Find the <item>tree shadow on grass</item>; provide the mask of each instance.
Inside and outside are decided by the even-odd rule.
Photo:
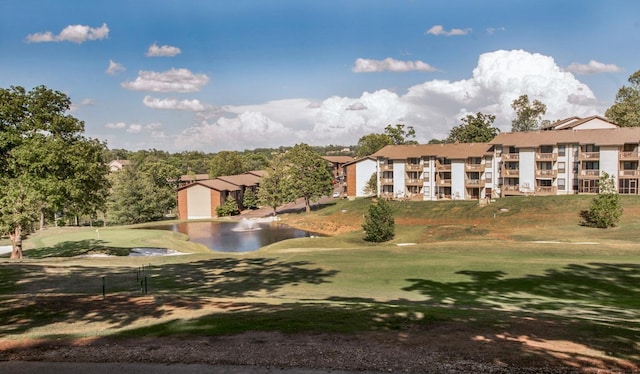
[[[139,268],[4,264],[0,266],[0,290],[4,291],[0,298],[0,320],[7,322],[0,326],[0,337],[29,332],[33,329],[59,323],[102,323],[111,328],[122,328],[130,325],[141,319],[158,319],[170,316],[173,309],[193,310],[202,309],[208,298],[229,299],[230,304],[234,298],[247,297],[257,294],[266,296],[287,285],[308,284],[320,284],[328,281],[338,272],[314,267],[312,263],[302,261],[290,262],[266,258],[239,259],[226,258],[188,263]],[[74,335],[72,330],[66,336]]]
[[[437,282],[426,279],[407,279],[412,284],[403,290],[417,292],[428,298],[424,305],[463,311],[475,321],[497,321],[495,327],[502,332],[500,336],[496,334],[487,340],[509,340],[522,343],[522,349],[536,350],[520,341],[518,334],[510,333],[508,328],[500,329],[500,323],[508,325],[517,319],[535,321],[541,328],[528,329],[526,341],[536,341],[541,346],[549,340],[563,340],[580,343],[589,348],[607,353],[611,356],[627,359],[638,364],[640,360],[637,343],[640,329],[640,264],[621,264],[591,263],[586,265],[571,264],[562,269],[552,269],[541,275],[534,275],[518,278],[508,278],[502,271],[461,271],[456,274],[468,275],[471,280],[451,283]]]

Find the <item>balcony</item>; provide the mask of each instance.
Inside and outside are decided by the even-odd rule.
[[[381,164],[380,166],[380,170],[383,171],[393,171],[393,164]]]
[[[640,171],[638,170],[620,170],[619,173],[620,177],[636,177],[640,175]]]
[[[509,195],[511,196],[518,195],[522,195],[524,194],[520,191],[520,187],[517,185],[503,185],[502,188],[502,195],[505,196]]]
[[[600,170],[598,169],[582,169],[584,170],[580,170],[579,177],[585,179],[596,179],[600,177]]]
[[[599,152],[580,152],[579,155],[579,160],[599,160]]]
[[[555,153],[536,153],[536,155],[535,156],[537,161],[556,161],[557,159],[557,154]]]
[[[535,171],[536,177],[543,178],[556,178],[557,176],[557,170],[547,169],[540,169]]]
[[[640,160],[640,158],[637,150],[633,151],[625,151],[619,152],[619,159],[622,160]]]
[[[535,190],[535,194],[538,195],[556,195],[557,193],[557,187],[549,186],[536,186]]]
[[[436,166],[436,170],[439,171],[450,171],[451,169],[451,164],[443,164],[437,163]]]
[[[485,166],[484,164],[475,164],[465,163],[465,171],[480,171],[484,170]]]
[[[518,177],[519,175],[519,169],[502,169],[501,174],[502,177]]]
[[[479,187],[482,185],[484,185],[484,180],[478,179],[465,179],[465,186],[470,187]]]
[[[451,186],[451,179],[436,178],[436,182],[437,186]]]
[[[502,160],[505,161],[510,161],[508,160],[514,161],[518,161],[519,159],[519,153],[506,153],[502,154]]]
[[[409,179],[405,179],[405,185],[408,186],[422,186],[424,183],[424,179],[419,179],[421,178],[416,179],[412,179],[408,178]]]
[[[421,171],[424,169],[424,165],[418,164],[411,164],[407,163],[406,165],[405,163],[405,170],[408,171]]]
[[[381,178],[380,181],[382,185],[393,185],[394,178]]]

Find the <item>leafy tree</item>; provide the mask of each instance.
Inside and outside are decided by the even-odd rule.
[[[240,153],[231,151],[222,151],[213,156],[210,162],[209,173],[210,178],[215,178],[220,176],[241,174],[247,171],[244,159]]]
[[[376,152],[386,146],[393,144],[393,140],[386,134],[377,134],[374,133],[362,136],[358,141],[358,146],[357,157],[365,157],[370,155]]]
[[[512,102],[511,107],[516,111],[516,118],[512,122],[512,132],[525,132],[538,130],[541,122],[541,116],[546,113],[546,105],[537,100],[530,102],[527,95],[521,95],[520,97]]]
[[[405,131],[405,124],[396,124],[395,126],[389,125],[386,126],[384,131],[387,136],[392,139],[392,144],[398,145],[411,144],[417,144],[417,141],[408,139],[411,138],[411,139],[415,138],[415,131],[413,126],[408,126]]]
[[[390,204],[383,199],[378,199],[377,203],[370,204],[368,213],[365,217],[365,221],[362,226],[366,234],[364,240],[378,243],[390,240],[394,237],[395,225],[393,214]]]
[[[287,190],[287,181],[288,177],[287,172],[287,166],[284,154],[280,154],[273,157],[267,169],[266,175],[261,181],[258,190],[258,199],[261,204],[273,208],[275,216],[277,207],[281,205],[287,201],[289,194]]]
[[[166,212],[174,208],[176,203],[174,186],[170,180],[176,180],[169,176],[175,176],[176,171],[172,166],[155,162],[144,166],[133,165],[110,175],[112,183],[112,190],[107,203],[107,216],[110,223],[117,224],[131,224],[159,220],[163,218]]]
[[[636,127],[640,126],[640,70],[638,70],[627,79],[631,86],[624,86],[617,92],[614,104],[605,112],[605,116],[611,121],[621,127]]]
[[[245,167],[245,171],[260,170],[264,170],[269,164],[269,159],[266,154],[260,153],[255,153],[246,153],[242,155],[243,160],[243,164]]]
[[[293,199],[300,197],[304,198],[305,206],[307,212],[311,211],[311,201],[315,199],[331,193],[333,189],[333,179],[327,168],[326,161],[307,144],[302,143],[294,146],[290,151],[286,153],[286,189],[290,194],[290,198]]]
[[[461,118],[462,124],[453,128],[445,142],[448,143],[464,143],[487,142],[491,141],[500,131],[498,128],[492,126],[495,119],[495,115],[486,115],[480,112],[479,112],[474,116],[469,114],[465,118]]]
[[[8,89],[0,89],[0,181],[3,197],[0,201],[0,226],[13,240],[12,258],[22,258],[22,237],[39,217],[43,226],[45,216],[64,210],[70,211],[92,213],[103,204],[107,186],[106,175],[107,170],[101,161],[105,146],[97,141],[83,137],[85,123],[68,114],[72,101],[63,93],[40,86],[28,92],[23,87],[12,87]]]
[[[236,215],[240,213],[237,202],[236,201],[233,197],[229,196],[227,196],[225,203],[220,206],[219,205],[216,209],[216,213],[218,217],[229,216]]]
[[[621,206],[620,199],[615,187],[615,182],[614,178],[604,171],[599,179],[598,188],[598,195],[592,201],[589,209],[580,213],[584,221],[583,224],[587,226],[599,228],[608,228],[616,226],[622,214],[623,210]]]
[[[368,195],[376,195],[377,193],[377,172],[374,172],[366,183],[363,192]]]
[[[247,189],[244,194],[243,196],[243,200],[242,204],[245,209],[254,209],[258,207],[258,199],[256,194],[253,189]]]

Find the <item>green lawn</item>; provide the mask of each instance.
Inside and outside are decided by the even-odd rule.
[[[364,243],[361,230],[333,237],[305,238],[277,243],[250,254],[211,253],[175,234],[126,228],[58,230],[38,234],[28,240],[23,263],[0,259],[0,320],[8,321],[0,326],[0,338],[41,337],[172,335],[220,335],[252,330],[293,332],[308,331],[330,331],[345,332],[425,328],[444,321],[461,323],[496,333],[506,331],[517,320],[532,319],[545,326],[555,326],[553,332],[536,338],[578,341],[614,356],[640,362],[640,247],[640,199],[624,197],[625,214],[619,227],[607,231],[580,226],[578,211],[587,207],[591,198],[580,196],[500,199],[486,208],[471,202],[439,202],[393,203],[396,220],[408,222],[397,227],[396,238],[387,244]],[[335,203],[312,212],[308,219],[360,220],[370,201],[365,199]],[[122,257],[94,258],[52,257],[101,252],[112,253],[138,246],[170,248],[192,253],[184,256],[132,258]],[[148,295],[142,292],[145,278]],[[103,283],[106,297],[102,299]]]

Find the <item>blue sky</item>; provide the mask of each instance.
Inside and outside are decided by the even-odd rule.
[[[548,105],[546,118],[552,120],[574,116],[603,115],[631,74],[640,69],[640,2],[634,0],[454,1],[299,0],[169,1],[0,0],[0,87],[22,86],[28,89],[40,85],[67,93],[73,102],[72,114],[85,122],[86,135],[106,141],[109,147],[133,150],[155,148],[169,151],[198,150],[211,152],[291,145],[302,142],[314,145],[355,144],[362,135],[382,131],[387,124],[403,123],[415,127],[419,142],[445,137],[464,115],[480,112],[497,115],[495,125],[507,132],[514,114],[510,103],[523,93]]]

